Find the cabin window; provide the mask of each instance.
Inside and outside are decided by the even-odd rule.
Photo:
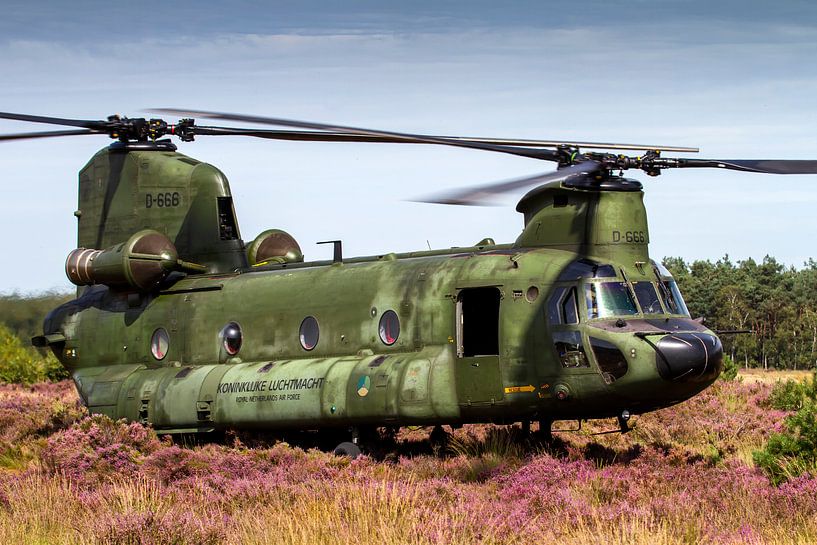
[[[457,323],[458,355],[462,357],[499,355],[499,322],[500,290],[494,287],[463,289],[459,294],[457,304]]]
[[[222,340],[223,347],[226,353],[231,356],[238,354],[242,345],[243,338],[240,326],[234,322],[229,322],[222,330],[220,335]]]
[[[306,350],[309,351],[315,348],[319,339],[319,326],[317,320],[312,316],[308,316],[301,323],[299,331],[299,338],[301,346]]]
[[[387,310],[381,317],[379,324],[379,335],[382,342],[386,345],[392,346],[398,339],[400,332],[400,324],[399,319],[395,311],[391,310]]]
[[[661,314],[663,311],[658,294],[657,293],[654,286],[651,282],[634,282],[633,286],[636,297],[643,313],[646,314]]]
[[[169,348],[169,336],[167,332],[164,328],[159,328],[154,331],[151,340],[151,353],[156,360],[163,360],[167,355]]]

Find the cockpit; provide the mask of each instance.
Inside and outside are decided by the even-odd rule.
[[[668,270],[658,262],[638,263],[629,275],[624,269],[586,259],[580,259],[565,267],[551,291],[546,308],[548,327],[559,362],[564,370],[599,372],[608,385],[624,377],[635,362],[636,354],[653,354],[652,358],[658,357],[657,368],[662,377],[676,381],[716,375],[720,356],[720,342],[701,324],[692,320],[677,284]],[[679,352],[674,344],[689,346],[702,344],[703,355],[693,354],[691,347]]]

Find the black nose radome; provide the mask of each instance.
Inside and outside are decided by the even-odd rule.
[[[722,370],[723,349],[719,338],[713,335],[702,333],[678,333],[665,336],[655,345],[657,369],[661,377],[667,380],[679,382],[704,381],[714,380]]]

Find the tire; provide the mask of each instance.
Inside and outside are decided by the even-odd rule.
[[[356,444],[349,442],[342,442],[334,449],[333,454],[337,456],[343,456],[351,458],[349,459],[354,459],[362,455],[361,449]]]

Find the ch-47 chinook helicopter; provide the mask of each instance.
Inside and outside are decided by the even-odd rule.
[[[663,169],[708,167],[775,174],[817,173],[817,161],[777,160],[714,160],[662,157],[661,151],[692,152],[689,148],[416,135],[270,118],[199,111],[159,110],[165,114],[185,116],[179,123],[113,116],[102,122],[2,113],[0,118],[72,126],[71,130],[5,135],[2,140],[104,133],[117,141],[97,153],[79,173],[78,246],[66,259],[66,275],[79,287],[76,299],[51,311],[33,345],[50,348],[70,373],[89,411],[152,425],[159,433],[192,433],[231,429],[334,431],[347,436],[337,452],[355,454],[369,431],[381,427],[460,425],[467,422],[538,422],[547,433],[553,421],[617,417],[621,431],[629,430],[628,417],[678,403],[702,391],[716,379],[722,368],[722,344],[715,333],[691,318],[671,274],[648,255],[649,237],[641,183],[621,175],[629,168],[657,176]],[[558,163],[555,172],[439,195],[428,202],[479,205],[500,193],[535,185],[516,205],[525,218],[522,232],[514,242],[499,244],[488,238],[470,247],[346,259],[337,240],[333,261],[306,262],[294,237],[272,228],[245,245],[240,236],[228,181],[217,168],[178,153],[167,134],[188,141],[203,135],[239,135],[283,140],[435,144],[510,154]],[[192,117],[289,127],[285,130],[197,126]],[[579,148],[642,151],[636,157]]]

